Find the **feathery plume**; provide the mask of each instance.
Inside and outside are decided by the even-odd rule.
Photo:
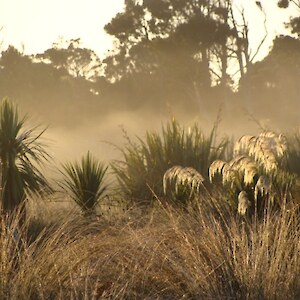
[[[199,190],[201,186],[204,181],[204,178],[198,171],[191,167],[187,167],[175,166],[166,171],[163,177],[163,186],[164,192],[166,195],[167,187],[168,183],[173,183],[175,184],[175,188],[176,194],[178,191],[178,187],[182,185],[187,185],[191,187],[192,191],[200,192],[199,191]]]
[[[245,215],[248,209],[251,205],[251,203],[246,192],[247,191],[241,191],[238,196],[238,213],[241,215]]]

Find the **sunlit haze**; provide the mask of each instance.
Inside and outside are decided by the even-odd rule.
[[[74,39],[81,38],[83,46],[92,49],[101,57],[105,56],[106,51],[112,47],[112,38],[105,33],[103,28],[118,12],[122,11],[124,4],[124,0],[58,0],[47,1],[37,0],[29,0],[25,1],[21,0],[0,0],[0,28],[3,27],[0,33],[0,40],[6,46],[10,44],[25,52],[27,54],[40,53],[51,47],[53,43],[61,37],[68,39]],[[283,21],[288,21],[289,15],[294,12],[292,10],[284,11],[276,10],[276,1],[265,0],[261,2],[265,10],[267,17],[267,25],[269,32],[269,37],[265,45],[265,50],[262,52],[265,54],[273,37],[284,29]],[[265,33],[258,29],[263,21],[263,14],[257,16],[257,8],[254,0],[235,0],[236,7],[239,9],[244,6],[248,15],[253,15],[253,19],[249,18],[252,28],[250,32],[250,39],[255,42],[259,43],[260,39]]]
[[[103,56],[106,50],[112,47],[112,40],[103,30],[104,25],[109,22],[115,14],[123,9],[124,0],[62,0],[43,1],[41,0],[30,0],[26,1],[20,0],[0,0],[0,28],[4,27],[0,33],[0,42],[2,39],[5,45],[11,44],[20,49],[24,48],[24,52],[28,54],[42,52],[47,49],[60,37],[71,39],[81,38],[84,46],[93,49],[99,56]]]
[[[102,87],[96,86],[100,90],[92,96],[92,89],[78,87],[78,81],[70,79],[68,84],[66,76],[58,77],[51,87],[46,79],[41,87],[33,81],[23,85],[22,78],[11,85],[9,92],[3,91],[1,97],[7,95],[17,102],[22,110],[50,127],[48,134],[55,142],[52,148],[58,158],[74,158],[91,150],[105,160],[114,156],[111,146],[100,142],[104,140],[118,144],[125,139],[119,125],[124,126],[130,133],[142,136],[147,129],[160,129],[163,121],[174,115],[189,126],[195,119],[199,120],[204,129],[211,128],[218,111],[222,105],[222,120],[226,119],[222,124],[224,131],[233,129],[238,134],[251,127],[257,129],[257,124],[249,121],[249,117],[246,117],[244,104],[255,104],[259,112],[258,120],[270,124],[277,124],[272,118],[277,121],[277,112],[264,117],[265,108],[270,104],[261,103],[249,92],[239,95],[242,100],[236,105],[233,98],[227,99],[226,93],[209,100],[203,99],[201,87],[202,81],[197,78],[200,91],[195,87],[195,81],[185,83],[186,75],[175,77],[175,84],[168,90],[168,76],[172,77],[173,65],[169,64],[171,71],[169,75],[156,81],[157,87],[152,87],[147,78],[140,82],[134,77],[128,89],[127,82],[119,87],[106,85],[106,96],[101,95]],[[113,47],[113,37],[105,33],[104,28],[116,15],[124,9],[124,0],[0,0],[0,47],[2,52],[11,44],[22,53],[27,55],[43,53],[61,38],[67,40],[80,38],[82,46],[95,51],[100,59],[104,59],[108,50]],[[232,0],[238,17],[244,8],[249,30],[250,57],[256,50],[267,32],[267,37],[255,61],[261,60],[269,53],[275,36],[289,33],[284,24],[299,11],[292,6],[287,9],[278,9],[276,0]],[[82,112],[82,107],[91,107],[94,95],[98,97],[95,101],[97,108],[90,111],[96,115],[92,118]],[[189,104],[188,100],[196,104],[193,118],[184,110]],[[181,94],[173,90],[182,83],[184,87]],[[295,114],[295,102],[286,115]],[[59,123],[58,119],[68,119],[68,125]],[[7,77],[6,85],[10,86],[11,78]],[[273,98],[269,95],[270,101],[274,110]],[[238,120],[243,120],[242,126],[237,125]],[[153,119],[153,111],[159,111]],[[154,108],[152,112],[147,111],[149,107]],[[285,120],[279,120],[281,124],[286,124]],[[60,111],[55,105],[62,105]],[[238,118],[232,118],[233,111]],[[63,85],[62,91],[56,87]],[[15,92],[16,86],[21,88]],[[49,106],[53,114],[48,112]],[[264,31],[264,19],[266,27]],[[184,64],[179,68],[185,68]]]

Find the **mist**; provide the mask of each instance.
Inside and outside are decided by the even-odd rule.
[[[280,132],[286,132],[291,131],[297,128],[296,123],[272,120],[266,118],[254,119],[254,116],[243,107],[233,109],[220,105],[218,109],[209,113],[199,107],[199,111],[192,115],[183,111],[182,108],[173,108],[170,112],[165,114],[151,110],[141,108],[137,110],[129,111],[120,111],[112,112],[98,118],[89,119],[84,118],[81,123],[73,128],[66,126],[55,126],[55,115],[44,119],[41,123],[49,126],[44,135],[50,151],[51,156],[55,158],[54,163],[58,165],[63,162],[77,160],[90,151],[101,160],[109,163],[114,160],[122,159],[121,149],[128,143],[127,136],[134,142],[138,142],[138,138],[144,139],[146,131],[153,132],[161,132],[162,126],[166,126],[167,122],[174,118],[187,129],[195,123],[199,124],[202,130],[208,135],[216,123],[218,124],[218,137],[227,136],[237,138],[245,134],[255,135],[264,129],[268,129]],[[29,115],[35,115],[34,110],[29,110]],[[261,112],[262,117],[265,114]],[[80,110],[76,113],[80,114]]]
[[[146,131],[160,132],[163,125],[173,118],[187,128],[196,122],[207,135],[217,122],[218,134],[237,137],[246,134],[254,134],[267,129],[285,133],[298,129],[300,105],[299,96],[300,59],[299,18],[295,7],[290,21],[281,33],[274,37],[266,54],[265,39],[269,41],[271,37],[263,23],[269,21],[264,6],[258,1],[247,6],[248,14],[234,9],[231,1],[208,1],[215,9],[210,15],[204,4],[189,5],[189,1],[176,7],[171,0],[165,3],[158,9],[149,2],[138,2],[131,6],[127,2],[123,11],[116,15],[104,26],[104,30],[115,41],[113,49],[101,60],[93,50],[85,47],[79,38],[67,39],[62,38],[42,53],[26,54],[12,46],[2,49],[0,60],[0,98],[8,97],[17,104],[22,115],[28,114],[30,124],[39,124],[47,128],[45,136],[56,166],[65,161],[78,159],[88,151],[94,153],[99,159],[108,163],[122,157],[121,149],[128,142],[124,134],[135,141],[137,137],[143,139]],[[261,32],[255,43],[248,37],[248,33],[254,34],[253,30]],[[259,20],[255,27],[248,28],[248,24],[255,15]],[[286,16],[288,8],[277,8],[277,15]],[[187,19],[183,22],[187,10],[191,10]],[[238,20],[240,26],[234,26]]]

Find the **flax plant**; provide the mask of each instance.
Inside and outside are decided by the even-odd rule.
[[[107,167],[101,162],[100,162],[95,158],[89,152],[82,158],[80,163],[76,161],[72,163],[70,161],[62,165],[63,169],[62,173],[64,178],[60,184],[63,189],[68,192],[70,196],[80,208],[84,214],[89,214],[95,212],[96,205],[107,195],[107,190],[108,186],[104,182],[105,175],[107,171]]]

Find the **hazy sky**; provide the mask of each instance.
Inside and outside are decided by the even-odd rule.
[[[53,42],[57,41],[60,36],[67,39],[76,38],[81,38],[84,46],[94,50],[101,58],[112,45],[112,38],[105,34],[103,27],[119,12],[123,10],[124,0],[0,0],[0,26],[4,26],[0,34],[0,42],[3,41],[2,50],[9,44],[21,49],[23,43],[25,54],[41,53],[52,46]],[[143,114],[133,112],[127,115],[123,112],[117,113],[108,117],[102,129],[98,123],[82,127],[80,132],[72,133],[67,133],[56,128],[48,132],[49,136],[58,142],[54,149],[55,157],[61,158],[70,157],[71,152],[74,157],[90,149],[105,159],[112,156],[111,146],[108,151],[103,145],[99,146],[102,139],[118,144],[123,135],[117,124],[124,125],[126,129],[139,135],[144,128],[152,130],[151,126],[160,126],[161,121],[153,122],[153,117],[147,117]],[[279,10],[276,6],[276,0],[260,0],[265,8],[268,20],[268,28],[270,35],[264,49],[265,55],[275,34],[281,33],[284,27],[282,24],[283,20],[288,20],[287,11]],[[253,0],[233,0],[238,6],[241,2],[247,11],[247,17],[250,21],[251,30],[250,35],[251,41],[259,42],[264,34],[261,29],[263,22],[263,15]],[[145,120],[152,120],[146,125]]]
[[[107,24],[116,13],[122,10],[124,5],[124,0],[14,0],[0,0],[0,27],[3,26],[0,36],[0,41],[4,41],[4,47],[11,44],[22,50],[23,44],[25,53],[30,54],[44,51],[52,46],[53,42],[57,41],[60,36],[68,39],[81,37],[84,46],[95,50],[98,55],[103,56],[106,50],[112,46],[112,40],[103,30],[104,25]],[[275,34],[282,31],[282,21],[287,19],[287,11],[276,9],[276,0],[260,0],[266,11],[268,18],[268,26],[270,34],[269,41],[269,45]],[[262,20],[262,15],[255,3],[255,0],[233,0],[238,6],[241,2],[247,10],[252,28],[250,35],[250,39],[259,41],[264,34],[261,30]],[[264,53],[268,51],[268,44],[267,42]]]
[[[51,47],[52,43],[56,41],[61,36],[68,39],[81,37],[85,46],[94,50],[100,55],[112,45],[112,40],[103,30],[104,25],[110,21],[113,16],[123,9],[124,0],[25,0],[0,0],[0,27],[4,27],[0,33],[0,41],[4,40],[4,46],[12,44],[21,49],[23,43],[25,52],[29,54],[43,51]]]

